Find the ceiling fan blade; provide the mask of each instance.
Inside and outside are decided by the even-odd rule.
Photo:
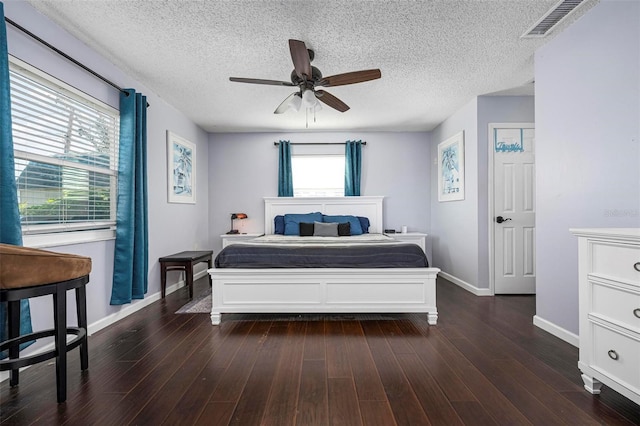
[[[293,100],[295,96],[299,96],[299,92],[295,92],[291,94],[275,109],[274,114],[281,114],[285,112],[292,106],[291,104],[292,98]]]
[[[317,99],[329,106],[341,112],[344,112],[350,109],[350,107],[336,97],[327,92],[323,90],[316,90],[315,93]]]
[[[235,82],[247,83],[258,84],[268,85],[287,86],[297,86],[290,82],[273,80],[260,79],[246,78],[230,77],[230,81]]]
[[[378,69],[372,69],[368,70],[364,70],[324,77],[315,85],[319,86],[330,87],[353,84],[381,78],[381,71]]]
[[[289,43],[290,51],[295,70],[297,75],[301,78],[307,80],[311,80],[312,73],[309,55],[305,43],[299,40],[289,39]]]

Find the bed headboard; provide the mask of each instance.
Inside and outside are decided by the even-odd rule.
[[[273,234],[274,228],[274,217],[277,215],[282,215],[290,213],[302,213],[319,212],[329,215],[350,215],[367,217],[370,221],[369,233],[383,233],[383,196],[354,196],[352,197],[264,197],[265,209],[265,235]]]

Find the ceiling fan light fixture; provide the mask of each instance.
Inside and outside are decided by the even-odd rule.
[[[314,90],[306,89],[302,94],[302,105],[306,108],[313,108],[318,102],[313,91]]]
[[[296,95],[292,97],[288,105],[288,109],[291,109],[295,111],[299,111],[302,103],[302,98],[300,95],[296,94]]]

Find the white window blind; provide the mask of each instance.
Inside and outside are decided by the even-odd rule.
[[[32,234],[108,228],[115,226],[115,208],[117,185],[117,168],[119,132],[119,111],[20,61],[11,58],[10,71],[11,107],[15,165],[15,174],[23,234]]]

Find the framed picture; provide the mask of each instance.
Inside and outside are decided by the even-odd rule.
[[[462,131],[446,140],[438,144],[438,201],[441,202],[449,201],[464,200],[464,185],[465,181],[464,174],[464,132]]]
[[[167,153],[168,193],[168,202],[173,203],[196,203],[196,145],[167,130]]]

